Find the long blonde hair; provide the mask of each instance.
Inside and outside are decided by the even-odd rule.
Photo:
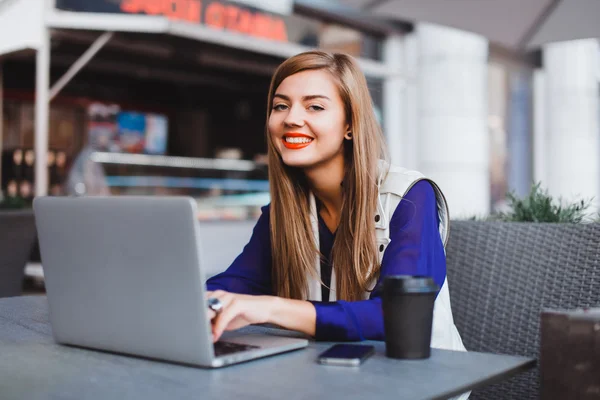
[[[266,131],[268,147],[270,191],[271,196],[270,217],[272,257],[272,282],[274,291],[278,296],[303,300],[307,295],[307,275],[318,276],[315,267],[315,261],[320,252],[314,238],[310,220],[309,187],[301,169],[285,165],[268,131],[268,121],[272,110],[274,93],[285,78],[305,70],[323,70],[330,73],[338,88],[352,132],[352,141],[344,141],[345,174],[342,189],[343,202],[340,221],[335,237],[330,260],[336,275],[336,296],[338,300],[361,300],[372,279],[379,274],[374,218],[376,212],[378,192],[378,160],[385,157],[383,134],[374,114],[372,101],[365,77],[352,57],[344,54],[309,51],[292,57],[282,63],[274,73],[271,83],[268,98]]]

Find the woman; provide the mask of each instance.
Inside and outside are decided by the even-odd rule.
[[[388,274],[430,275],[441,288],[435,304],[432,347],[465,350],[452,320],[447,283],[444,247],[448,221],[445,201],[437,186],[415,172],[393,167],[380,160],[384,154],[382,134],[377,123],[365,78],[353,59],[346,55],[313,51],[294,56],[283,63],[274,74],[268,96],[267,129],[271,204],[263,208],[249,243],[229,268],[207,282],[211,303],[218,314],[212,312],[214,341],[225,331],[256,323],[272,323],[313,336],[318,340],[384,340],[384,334],[380,292],[372,290]]]

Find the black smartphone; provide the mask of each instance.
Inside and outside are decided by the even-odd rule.
[[[318,361],[320,364],[341,366],[358,366],[369,357],[374,354],[375,350],[374,346],[370,345],[341,344],[334,345],[318,356]]]

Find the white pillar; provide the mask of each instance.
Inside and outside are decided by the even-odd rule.
[[[413,32],[404,36],[404,41],[405,47],[404,51],[405,59],[404,68],[406,72],[404,104],[405,122],[403,126],[405,130],[403,148],[405,161],[403,166],[410,169],[419,169],[418,154],[418,125],[419,115],[418,96],[419,56],[418,41],[417,34]]]
[[[533,138],[531,133],[533,114],[532,106],[533,86],[533,74],[531,70],[525,67],[516,67],[508,71],[508,90],[507,145],[507,170],[507,180],[508,190],[513,192],[520,197],[526,196],[530,191],[533,180]]]
[[[592,39],[549,44],[543,48],[543,63],[546,74],[546,97],[547,161],[547,183],[549,194],[562,197],[568,201],[594,198],[597,207],[600,191],[600,172],[599,168],[600,146],[598,69],[600,50],[597,40]]]
[[[404,148],[404,139],[406,131],[404,127],[405,122],[403,104],[404,90],[405,82],[404,84],[403,52],[404,46],[402,37],[394,35],[387,38],[384,43],[383,50],[383,59],[388,68],[398,71],[400,74],[385,78],[383,85],[383,126],[391,162],[398,165],[402,165],[405,163]]]
[[[35,110],[35,137],[34,141],[35,157],[35,196],[45,196],[48,192],[48,174],[47,163],[48,141],[49,111],[49,86],[50,64],[50,35],[49,30],[46,26],[42,26],[42,38],[40,46],[37,51],[36,60],[36,87]]]
[[[418,111],[419,170],[436,181],[446,195],[452,217],[482,216],[490,211],[489,137],[487,127],[487,75],[488,41],[481,36],[450,28],[429,24],[417,24],[419,56]]]

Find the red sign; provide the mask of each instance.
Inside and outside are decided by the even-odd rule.
[[[237,32],[247,35],[279,41],[287,41],[287,28],[285,22],[282,18],[268,14],[217,1],[193,0],[123,0],[119,7],[122,12],[135,14],[142,13],[150,15],[162,15],[171,19],[203,24],[215,29]]]

